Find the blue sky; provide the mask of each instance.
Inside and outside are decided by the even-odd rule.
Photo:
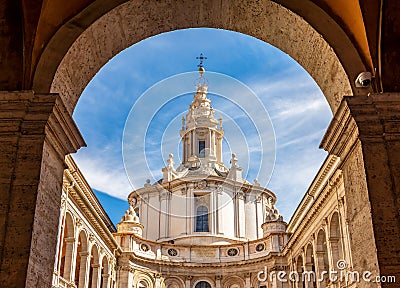
[[[92,80],[83,92],[73,115],[89,147],[79,150],[73,157],[113,221],[117,223],[128,206],[126,198],[133,188],[126,175],[124,167],[122,147],[125,124],[136,129],[128,144],[145,148],[145,157],[132,155],[126,156],[129,168],[135,171],[130,179],[135,188],[139,188],[148,177],[152,180],[161,178],[161,169],[168,154],[174,153],[176,166],[179,161],[179,132],[181,119],[192,101],[193,95],[190,91],[179,96],[170,97],[171,80],[168,89],[159,85],[183,73],[184,84],[194,88],[195,79],[191,80],[191,72],[197,69],[197,56],[202,52],[208,59],[204,62],[210,92],[219,85],[211,72],[220,73],[236,79],[255,92],[256,101],[228,90],[223,96],[209,93],[217,117],[222,116],[224,120],[225,142],[224,160],[228,167],[230,153],[235,152],[251,183],[255,177],[268,181],[270,172],[259,168],[261,160],[272,166],[273,159],[270,153],[275,139],[276,158],[272,176],[267,186],[278,196],[277,206],[287,222],[290,218],[326,156],[325,152],[317,148],[332,116],[329,106],[318,86],[303,68],[286,54],[272,46],[249,36],[219,29],[185,29],[158,35],[144,40],[121,52],[107,63]],[[260,105],[265,107],[274,130],[256,131],[267,120]],[[137,112],[130,114],[132,107],[144,115],[149,111],[153,111],[148,119],[141,118]],[[164,88],[153,94],[149,92],[154,85]]]

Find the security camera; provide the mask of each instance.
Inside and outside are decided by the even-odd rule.
[[[370,72],[361,72],[357,77],[355,81],[355,86],[358,88],[363,88],[367,87],[371,85],[372,75]]]

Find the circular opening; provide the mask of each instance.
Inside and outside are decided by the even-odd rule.
[[[239,254],[239,250],[235,248],[231,248],[227,250],[227,255],[230,256],[237,256]]]

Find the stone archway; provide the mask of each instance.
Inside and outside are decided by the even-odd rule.
[[[288,54],[307,70],[322,90],[332,110],[336,111],[343,95],[352,95],[351,82],[334,50],[322,36],[315,31],[311,25],[289,10],[271,1],[265,0],[262,4],[254,2],[233,1],[217,4],[205,4],[200,1],[185,1],[179,4],[170,3],[150,2],[145,4],[130,1],[118,6],[98,19],[84,31],[80,31],[79,36],[66,51],[59,51],[60,55],[52,47],[58,48],[59,44],[55,40],[49,44],[39,61],[34,78],[34,90],[38,91],[59,93],[71,114],[83,90],[95,74],[105,63],[122,50],[146,38],[165,32],[186,28],[205,27],[231,30],[249,35],[271,44]],[[352,62],[348,69],[362,71],[364,67],[361,60],[354,51]],[[69,31],[65,31],[61,28],[53,38],[66,37]],[[346,55],[353,51],[347,43]],[[66,26],[71,29],[82,29],[80,27]]]
[[[363,240],[369,244],[368,260],[377,258],[375,271],[390,275],[398,275],[396,268],[400,261],[400,257],[396,249],[400,241],[399,208],[395,198],[400,192],[398,182],[400,161],[398,157],[399,145],[398,133],[394,128],[393,120],[399,120],[400,95],[376,95],[372,97],[349,97],[339,106],[344,95],[359,94],[357,90],[351,89],[356,73],[365,70],[365,65],[357,51],[345,34],[330,32],[318,34],[313,27],[321,31],[322,24],[332,31],[340,31],[339,25],[329,15],[323,14],[319,20],[310,20],[311,26],[299,16],[309,18],[309,12],[297,9],[300,16],[271,1],[202,1],[188,0],[181,3],[154,1],[138,3],[121,0],[95,1],[61,26],[44,50],[37,64],[33,69],[33,91],[2,93],[2,109],[8,113],[6,118],[8,126],[0,145],[6,153],[3,157],[4,174],[2,186],[8,191],[2,200],[5,204],[1,256],[1,277],[7,287],[15,287],[23,283],[37,287],[49,287],[55,249],[63,165],[63,157],[84,145],[83,140],[70,117],[84,87],[101,67],[118,52],[143,39],[163,32],[193,27],[206,27],[227,29],[247,34],[268,42],[290,55],[303,66],[319,85],[334,112],[338,111],[321,147],[343,159],[345,187],[353,196],[347,201],[353,222],[349,224],[349,232],[355,235],[353,241]],[[365,254],[361,247],[355,246],[356,267],[369,268],[363,266]],[[26,208],[24,218],[18,219],[18,205],[22,200]],[[385,205],[385,213],[380,216],[375,212],[371,216],[368,211],[380,211]],[[367,219],[361,228],[355,224],[361,219]],[[301,4],[312,6],[312,1],[304,0]],[[386,237],[392,241],[392,245],[386,245]],[[18,244],[12,240],[20,235]],[[60,93],[59,98],[49,92]],[[353,209],[362,206],[360,210]]]

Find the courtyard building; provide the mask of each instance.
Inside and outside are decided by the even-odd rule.
[[[222,160],[223,120],[215,118],[211,100],[207,98],[208,88],[201,73],[195,93],[179,132],[182,143],[182,163],[175,165],[174,156],[169,154],[166,166],[162,168],[163,178],[152,184],[148,179],[143,187],[128,194],[129,207],[115,229],[71,157],[67,155],[60,218],[58,251],[54,268],[53,287],[94,287],[185,288],[202,288],[325,287],[357,287],[357,278],[346,276],[353,273],[351,253],[346,212],[346,196],[343,184],[343,176],[338,166],[338,156],[328,156],[289,223],[285,222],[275,206],[278,199],[273,192],[261,186],[256,179],[251,183],[243,177],[237,154],[232,155],[227,168]],[[328,271],[336,271],[344,277],[331,277]],[[279,280],[278,273],[285,273],[285,278]]]

